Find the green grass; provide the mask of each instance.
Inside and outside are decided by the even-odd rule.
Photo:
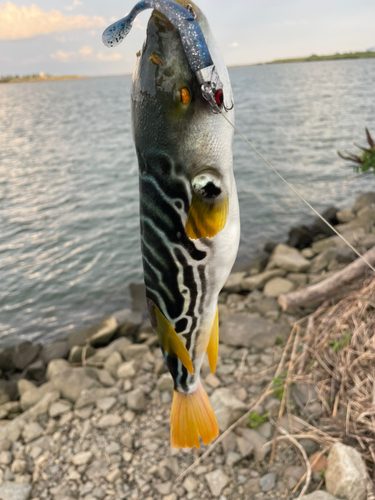
[[[333,351],[337,354],[340,350],[342,350],[350,344],[351,336],[350,332],[345,332],[344,336],[341,339],[337,340],[329,340],[327,343],[332,346]]]
[[[295,58],[285,59],[281,59],[275,60],[265,64],[281,64],[285,63],[306,62],[322,61],[331,60],[351,59],[370,58],[375,58],[375,52],[355,52],[353,53],[341,53],[343,54],[338,53],[330,55],[319,56],[314,54],[308,57]]]
[[[252,412],[249,416],[249,427],[253,429],[255,429],[257,428],[268,420],[268,413],[261,415],[256,412]]]

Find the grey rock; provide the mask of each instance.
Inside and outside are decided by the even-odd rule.
[[[47,367],[46,374],[46,380],[50,380],[55,377],[55,376],[68,369],[71,368],[71,367],[68,361],[64,359],[55,359],[50,361]]]
[[[276,475],[274,472],[270,472],[260,478],[259,483],[262,490],[262,491],[267,492],[271,491],[275,486],[276,480]]]
[[[267,268],[271,269],[277,267],[278,267],[287,271],[292,272],[298,272],[296,273],[305,272],[309,268],[310,264],[309,260],[305,259],[297,249],[288,246],[283,244],[278,244],[274,250]]]
[[[362,193],[362,194],[358,196],[352,209],[352,210],[355,214],[362,210],[362,209],[372,205],[375,204],[375,192],[370,192],[366,193]]]
[[[82,451],[84,452],[80,452],[73,456],[72,460],[73,464],[77,466],[86,465],[91,462],[91,461],[93,457],[93,453],[90,451]]]
[[[51,381],[56,390],[60,390],[63,398],[68,400],[74,403],[78,400],[83,389],[94,388],[102,388],[101,384],[97,380],[96,370],[93,368],[69,368],[60,373],[56,374]],[[54,360],[50,364],[55,362]]]
[[[226,456],[225,464],[229,466],[229,467],[233,467],[233,465],[240,461],[243,458],[241,454],[233,451],[230,451]]]
[[[23,438],[25,443],[28,443],[38,438],[44,434],[44,431],[42,427],[36,422],[32,422],[25,425],[23,430],[22,435]]]
[[[258,312],[263,315],[264,315],[270,312],[277,312],[281,309],[280,308],[277,302],[274,298],[270,297],[266,297],[268,298],[263,298],[256,301],[248,305],[248,309],[252,312]]]
[[[97,427],[103,429],[119,425],[121,421],[121,417],[119,415],[115,414],[107,414],[100,418],[97,424]]]
[[[98,369],[97,372],[98,379],[101,384],[106,387],[111,387],[115,385],[115,380],[112,376],[107,370],[103,369]]]
[[[68,339],[69,347],[71,348],[76,345],[85,346],[88,342],[94,347],[107,344],[110,341],[118,327],[117,319],[110,317],[105,319],[99,323],[87,328],[82,329],[69,335]]]
[[[133,439],[130,433],[127,433],[123,435],[120,440],[121,440],[121,444],[125,447],[131,450],[133,449]]]
[[[95,388],[89,388],[82,391],[80,396],[75,405],[75,410],[79,409],[95,404],[99,400],[103,398],[111,397],[119,395],[119,390],[116,388],[99,388],[93,387]]]
[[[341,443],[335,443],[330,452],[328,457],[325,478],[326,488],[329,493],[335,496],[349,500],[366,500],[366,486],[368,477],[365,465],[359,452],[352,447],[346,446]]]
[[[48,382],[44,384],[39,387],[28,385],[21,379],[18,383],[19,388],[22,392],[20,400],[20,404],[23,411],[25,411],[40,401],[45,395],[54,391],[55,389],[52,383]]]
[[[16,368],[14,364],[13,358],[15,347],[16,346],[12,346],[12,347],[7,348],[0,352],[0,370],[4,372],[16,370],[14,369]]]
[[[288,487],[291,491],[299,482],[307,470],[303,467],[299,466],[288,466],[284,473],[284,477],[287,482],[288,486]]]
[[[282,269],[271,269],[273,270],[268,270],[256,275],[251,276],[243,279],[241,283],[241,290],[249,292],[250,291],[258,290],[262,290],[266,283],[270,280],[276,277],[285,276],[286,271]]]
[[[301,253],[306,259],[311,259],[315,256],[315,252],[310,248],[306,248],[302,250]]]
[[[235,314],[227,317],[223,322],[221,326],[220,333],[221,341],[230,346],[254,348],[261,351],[268,347],[273,347],[279,335],[283,335],[286,329],[289,333],[289,329],[280,325],[269,322],[263,318],[253,317],[242,314]]]
[[[243,402],[236,398],[231,389],[223,388],[218,388],[211,394],[210,401],[211,405],[215,413],[220,430],[224,431],[233,423],[246,413],[248,408]]]
[[[27,365],[33,362],[38,356],[42,348],[40,344],[33,344],[29,341],[18,344],[15,348],[13,354],[13,362],[16,368],[21,371],[25,369]]]
[[[135,377],[137,372],[136,367],[136,365],[134,361],[129,361],[121,364],[118,368],[116,373],[116,377],[119,379],[124,379],[133,378]]]
[[[150,350],[148,346],[144,344],[133,344],[129,346],[124,348],[119,348],[119,351],[123,357],[126,361],[137,360],[143,359],[146,356],[150,353]]]
[[[331,495],[327,492],[323,491],[317,491],[310,494],[302,496],[300,499],[301,500],[338,500],[337,498]]]
[[[120,445],[116,442],[113,441],[107,445],[105,449],[106,453],[107,453],[110,455],[112,455],[118,453],[121,449]]]
[[[127,393],[127,404],[128,408],[132,410],[141,411],[145,409],[146,403],[145,397],[143,392],[139,389],[134,390]]]
[[[104,412],[111,410],[116,403],[116,398],[112,396],[108,396],[97,400],[96,402],[96,406]]]
[[[0,441],[0,452],[5,451],[10,451],[12,448],[13,443],[12,442],[10,439],[5,438]]]
[[[295,287],[301,287],[307,284],[308,280],[308,278],[306,274],[304,273],[290,273],[287,275],[287,279],[293,283],[294,283]]]
[[[123,349],[127,346],[131,345],[131,341],[126,338],[120,338],[111,342],[108,346],[102,348],[98,348],[95,354],[90,361],[100,363],[106,361],[110,355]]]
[[[311,384],[301,383],[294,383],[292,389],[292,395],[298,405],[299,404],[305,405],[308,403],[317,401],[318,396],[318,392],[315,386]]]
[[[51,418],[55,418],[60,416],[66,413],[71,410],[72,406],[72,405],[69,401],[61,400],[56,402],[52,403],[49,409],[49,414]]]
[[[44,380],[45,372],[45,364],[42,359],[37,359],[37,360],[28,365],[24,372],[24,374],[25,378],[34,380],[39,381],[39,382]]]
[[[17,384],[15,380],[4,380],[0,379],[0,404],[4,404],[10,400],[16,400],[18,396]]]
[[[67,340],[59,340],[42,348],[40,357],[44,362],[48,366],[49,362],[55,359],[67,359],[69,352],[69,346]]]
[[[192,492],[197,490],[198,486],[198,482],[196,480],[193,476],[189,475],[190,476],[187,476],[183,483],[184,488],[186,489],[188,493]]]
[[[278,277],[271,280],[265,285],[263,292],[266,297],[277,297],[282,294],[287,294],[295,289],[295,284],[287,279]]]
[[[238,293],[242,290],[241,285],[242,279],[246,276],[246,272],[237,272],[230,274],[223,288],[223,290],[228,292],[229,293]]]
[[[30,484],[19,484],[12,482],[4,482],[0,489],[0,498],[3,500],[26,500],[30,499],[32,487]]]
[[[119,468],[115,468],[108,472],[108,473],[106,476],[106,480],[110,483],[112,483],[116,482],[120,477],[121,479],[121,471]]]
[[[11,451],[3,451],[1,452],[0,453],[0,464],[3,465],[10,465],[13,459],[13,453],[12,455]]]
[[[156,484],[154,485],[155,489],[161,494],[159,495],[168,495],[171,491],[173,484],[172,486],[172,482],[169,481],[167,482]]]
[[[18,422],[25,422],[30,421],[28,422],[34,421],[41,415],[47,412],[51,404],[56,401],[60,398],[60,392],[56,390],[55,391],[49,392],[43,396],[41,400],[27,410],[19,417],[17,419]]]
[[[174,382],[172,376],[168,373],[164,373],[159,379],[157,383],[157,388],[160,392],[167,391],[171,394],[173,393],[174,387]],[[207,382],[207,377],[206,380]]]
[[[353,209],[348,208],[346,209],[345,209],[338,211],[336,215],[339,222],[340,223],[346,223],[350,222],[355,219],[355,215],[352,210]]]
[[[217,469],[205,475],[205,478],[208,485],[213,496],[219,497],[221,493],[224,488],[227,484],[229,480],[225,474],[222,469]]]
[[[113,377],[117,377],[117,371],[119,367],[123,362],[123,358],[119,352],[112,352],[105,361],[104,365],[104,369],[110,373]]]
[[[253,454],[256,461],[259,462],[263,461],[269,452],[270,450],[270,446],[265,446],[268,440],[266,439],[255,430],[251,429],[241,429],[242,436],[247,442],[247,446],[253,448]]]
[[[307,247],[312,243],[313,239],[313,233],[308,227],[304,226],[298,226],[293,228],[289,231],[289,235],[287,243],[288,246],[296,248],[301,250]]]
[[[25,460],[19,459],[15,459],[12,464],[11,469],[11,471],[15,474],[21,474],[25,472],[27,468],[27,463]]]

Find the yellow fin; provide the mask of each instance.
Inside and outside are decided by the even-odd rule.
[[[228,196],[216,202],[206,200],[194,192],[188,214],[185,231],[188,237],[192,239],[207,238],[211,238],[221,231],[225,226],[227,218],[229,206]]]
[[[201,383],[195,392],[190,394],[184,394],[174,390],[171,415],[171,446],[175,448],[190,448],[194,447],[199,448],[199,435],[204,444],[208,444],[219,435],[219,430],[215,415],[212,409],[207,395]]]
[[[207,352],[210,369],[212,374],[214,374],[216,370],[217,360],[218,355],[219,333],[218,312],[217,308],[211,331],[209,342],[207,348]]]
[[[193,364],[189,354],[184,344],[168,321],[154,303],[153,305],[156,324],[155,327],[159,342],[168,354],[173,357],[177,357],[189,372],[189,373],[194,374],[194,369]]]

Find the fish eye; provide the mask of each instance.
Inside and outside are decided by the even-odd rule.
[[[220,108],[223,104],[224,100],[224,95],[222,90],[220,89],[218,90],[217,90],[215,94],[215,99],[216,103]]]
[[[181,91],[181,102],[184,104],[186,104],[190,102],[190,93],[187,88],[182,88]]]

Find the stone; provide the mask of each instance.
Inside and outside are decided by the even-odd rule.
[[[211,396],[210,399],[211,406],[215,413],[220,430],[225,431],[228,427],[245,414],[248,409],[247,406],[234,395],[232,390],[227,388],[219,388],[214,391]]]
[[[288,247],[293,247],[300,250],[310,246],[313,241],[313,233],[308,227],[304,226],[298,226],[293,228],[289,231],[289,235],[287,243]]]
[[[96,406],[104,412],[111,410],[116,403],[116,398],[112,396],[108,396],[97,400],[96,402]]]
[[[13,454],[10,452],[12,451],[4,451],[0,452],[0,464],[3,465],[7,465],[11,464],[13,459]]]
[[[13,354],[13,361],[14,365],[17,369],[21,371],[25,369],[27,365],[33,362],[38,356],[41,350],[41,344],[33,344],[28,341],[18,344],[15,348]]]
[[[133,449],[133,439],[130,433],[127,433],[123,435],[120,440],[122,445],[127,448],[131,450]]]
[[[44,384],[39,387],[28,385],[21,379],[18,383],[19,389],[22,391],[20,400],[20,404],[23,411],[25,411],[40,401],[45,395],[54,391],[55,389],[52,383],[48,382]]]
[[[260,492],[259,479],[257,478],[252,478],[248,480],[247,480],[245,484],[244,483],[244,488],[247,494],[251,495],[254,494],[254,495]],[[250,496],[250,498],[254,498],[252,497]]]
[[[302,250],[301,253],[306,259],[311,259],[315,256],[315,252],[310,248],[306,248]]]
[[[51,381],[56,390],[60,390],[63,398],[75,403],[79,398],[82,391],[89,388],[102,388],[101,384],[97,380],[96,370],[93,368],[88,368],[81,367],[77,368],[69,368],[60,373],[56,374]],[[54,363],[55,361],[50,362]]]
[[[26,471],[27,467],[27,463],[25,460],[19,459],[15,459],[12,464],[11,469],[12,472],[16,474],[24,473]]]
[[[133,378],[135,377],[137,372],[135,366],[136,366],[134,361],[129,361],[122,363],[118,368],[116,374],[117,379],[124,379]]]
[[[219,497],[222,491],[229,481],[228,477],[225,474],[222,469],[217,469],[205,475],[205,478],[208,485],[213,496]]]
[[[350,222],[355,219],[355,215],[352,210],[353,209],[348,208],[346,209],[344,209],[337,212],[336,216],[339,223],[346,223]]]
[[[137,360],[141,360],[142,359],[150,353],[150,350],[148,346],[144,344],[133,344],[129,346],[124,348],[119,349],[119,351],[124,359],[125,359],[125,361]]]
[[[56,391],[49,392],[43,396],[41,400],[24,412],[17,420],[22,422],[29,421],[29,422],[34,421],[41,415],[47,412],[51,404],[56,401],[60,398],[60,392],[55,390]]]
[[[14,363],[13,358],[15,347],[16,346],[12,346],[12,347],[7,348],[0,352],[0,370],[4,372],[10,371],[14,371],[16,367],[15,367]]]
[[[115,388],[89,388],[82,391],[80,396],[75,405],[75,410],[82,408],[95,404],[98,400],[109,397],[117,396],[119,393],[119,389]]]
[[[270,446],[264,446],[269,441],[253,429],[241,429],[242,436],[247,442],[248,448],[253,448],[253,456],[257,462],[262,462],[270,451]]]
[[[310,264],[309,260],[305,259],[297,249],[288,246],[284,244],[278,244],[274,250],[267,268],[271,269],[277,267],[278,267],[287,271],[292,272],[298,272],[296,273],[305,272],[309,268]]]
[[[304,475],[306,471],[306,468],[301,466],[288,466],[284,473],[284,477],[288,485],[289,490],[293,490],[295,487],[299,482]]]
[[[174,382],[172,377],[169,372],[164,374],[163,375],[162,374],[157,383],[157,388],[160,392],[167,391],[171,394],[173,393],[174,387]]]
[[[306,285],[308,281],[308,278],[306,274],[304,273],[290,273],[287,275],[287,279],[293,283],[294,283],[295,287],[301,287]]]
[[[49,362],[55,359],[67,359],[69,352],[69,346],[67,340],[57,340],[51,344],[44,346],[41,352],[40,357],[47,366]]]
[[[235,272],[231,274],[230,274],[223,288],[223,290],[229,293],[237,293],[241,292],[242,288],[241,287],[241,283],[243,279],[246,275],[246,272]]]
[[[28,365],[24,372],[24,374],[25,378],[34,380],[39,381],[39,382],[44,380],[45,372],[45,365],[42,359],[37,359],[37,360]]]
[[[106,387],[111,387],[115,385],[115,380],[112,376],[107,370],[103,369],[98,369],[97,372],[98,379],[101,384]]]
[[[314,472],[320,472],[327,468],[327,459],[325,455],[323,455],[319,457],[321,451],[317,451],[309,457],[309,461],[311,466],[311,470]]]
[[[277,297],[282,294],[287,294],[295,289],[295,284],[287,279],[285,278],[275,278],[266,283],[263,292],[266,297]]]
[[[71,367],[68,361],[64,359],[52,359],[48,364],[46,372],[46,379],[50,381],[53,378],[57,375]]]
[[[0,500],[29,500],[30,498],[32,487],[30,484],[22,483],[24,484],[19,484],[12,482],[4,482],[0,489]]]
[[[129,290],[131,295],[132,303],[132,310],[137,311],[142,313],[147,311],[147,307],[145,287],[144,283],[129,283]]]
[[[18,396],[17,384],[15,380],[6,380],[0,379],[0,404],[3,404],[11,400],[15,400],[19,397]]]
[[[143,392],[139,389],[134,390],[127,393],[127,407],[132,410],[141,411],[145,409],[146,403],[145,397]]]
[[[169,481],[167,482],[156,484],[154,485],[155,489],[162,495],[167,495],[171,492],[172,486],[172,482]]]
[[[271,279],[276,277],[285,276],[286,271],[281,269],[271,269],[273,270],[268,270],[256,275],[251,276],[243,279],[241,283],[241,290],[248,292],[256,290],[262,290],[266,283]]]
[[[0,452],[5,451],[10,451],[12,448],[13,443],[12,442],[10,439],[5,438],[0,441]]]
[[[188,493],[192,492],[196,490],[198,486],[198,483],[195,478],[191,475],[190,475],[186,477],[183,483],[184,488],[186,489]]]
[[[243,314],[234,314],[227,317],[223,322],[220,329],[220,340],[225,344],[230,346],[254,348],[259,351],[261,351],[268,347],[273,347],[278,337],[283,335],[286,330],[289,332],[289,328],[276,324],[270,322],[260,317],[254,317]]]
[[[116,442],[112,441],[106,446],[105,450],[108,455],[112,455],[117,453],[120,452],[121,448],[119,444]]]
[[[23,439],[25,443],[28,443],[38,438],[44,434],[44,431],[40,424],[36,422],[32,422],[25,425],[22,434]]]
[[[355,215],[356,214],[363,209],[374,204],[375,204],[375,192],[368,192],[366,193],[362,193],[362,194],[358,196],[352,209]]]
[[[115,468],[109,472],[108,473],[105,477],[106,479],[109,483],[113,483],[117,481],[117,480],[121,478],[121,472],[119,468]]]
[[[119,367],[123,362],[123,358],[119,352],[113,352],[113,353],[109,355],[104,364],[104,369],[108,372],[114,377],[118,376],[117,375],[117,371]]]
[[[366,500],[366,494],[367,474],[366,467],[359,452],[352,447],[346,446],[341,443],[335,443],[331,449],[328,457],[327,466],[325,477],[326,488],[329,493],[335,496],[349,500]]]
[[[316,401],[318,397],[318,392],[315,386],[311,384],[303,383],[296,382],[292,387],[292,396],[297,404],[301,404],[305,406],[308,403]]]
[[[215,375],[211,373],[210,373],[206,376],[205,381],[205,383],[209,385],[211,387],[215,389],[219,387],[221,385],[221,381]]]
[[[90,345],[87,348],[82,346],[73,346],[71,349],[69,354],[68,361],[73,364],[74,363],[83,363],[83,351],[84,353],[84,358],[85,360],[91,357],[95,354],[96,350],[95,348]]]
[[[72,461],[74,465],[79,466],[86,465],[92,461],[93,457],[93,453],[90,451],[82,451],[84,452],[80,452],[73,456]]]
[[[108,344],[118,328],[118,324],[116,319],[112,316],[105,319],[99,323],[89,327],[80,330],[69,335],[68,340],[69,347],[71,348],[78,345],[80,346],[84,346],[88,343],[94,347]]]
[[[335,497],[334,497],[325,491],[316,491],[312,493],[301,497],[300,496],[300,500],[339,500]],[[355,500],[357,499],[352,499]]]
[[[319,217],[310,228],[315,236],[320,235],[320,234],[330,236],[336,233],[321,219]],[[321,214],[323,218],[327,220],[331,225],[336,225],[338,222],[336,214],[337,214],[337,208],[332,206],[327,209]]]
[[[97,427],[103,429],[105,429],[111,427],[118,426],[121,421],[122,420],[120,416],[116,414],[109,414],[102,416],[97,423]]]
[[[230,451],[226,456],[225,463],[230,467],[232,467],[243,458],[241,454],[233,451]]]
[[[268,492],[272,490],[275,486],[276,480],[276,475],[274,472],[270,472],[260,478],[259,483],[260,487],[264,492]]]
[[[60,416],[65,413],[66,413],[71,410],[72,406],[72,405],[69,401],[61,400],[56,402],[52,403],[49,409],[49,414],[51,418],[55,418]]]
[[[131,341],[126,338],[120,338],[111,342],[108,346],[101,348],[97,349],[96,354],[92,357],[91,361],[97,363],[102,363],[106,361],[110,355],[116,352],[118,353],[120,349],[125,347],[131,345]]]

